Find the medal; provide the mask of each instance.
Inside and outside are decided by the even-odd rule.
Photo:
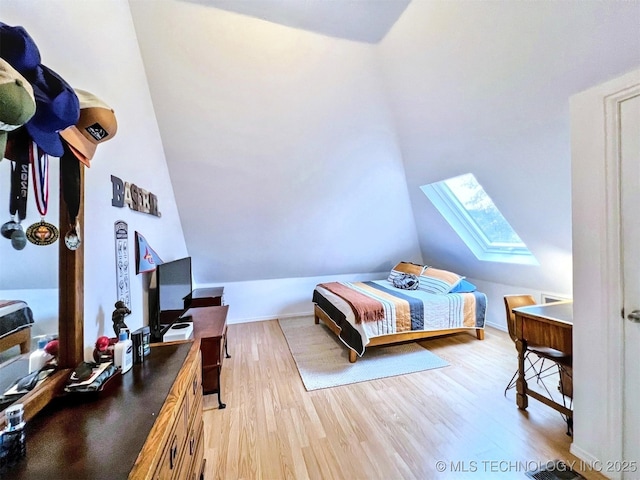
[[[0,232],[2,236],[8,239],[12,239],[13,234],[19,231],[23,233],[17,235],[18,238],[24,239],[24,232],[22,232],[22,227],[20,223],[26,216],[29,177],[28,172],[30,165],[16,162],[12,162],[11,167],[11,172],[10,209],[11,219],[0,227]],[[23,249],[24,245],[22,247],[16,249]],[[22,243],[18,240],[18,244]]]
[[[35,223],[28,227],[26,233],[26,238],[32,243],[39,246],[45,246],[53,243],[59,238],[59,232],[55,226],[47,222],[46,223],[43,217],[39,223]]]
[[[80,226],[77,220],[80,207],[80,192],[81,188],[80,171],[80,165],[78,160],[70,150],[66,142],[63,141],[64,153],[60,160],[60,168],[62,183],[62,194],[67,207],[70,229],[65,236],[65,244],[68,249],[74,251],[78,249],[81,243]]]
[[[41,215],[41,221],[28,227],[26,234],[26,238],[32,243],[39,246],[44,246],[53,244],[59,237],[58,229],[53,225],[44,220],[48,207],[49,188],[48,187],[49,159],[48,154],[39,152],[37,144],[33,141],[30,146],[30,160],[32,167],[34,190],[38,210]]]
[[[8,239],[11,239],[12,233],[17,229],[18,229],[20,224],[14,220],[15,216],[14,218],[13,215],[11,220],[3,224],[0,228],[0,232],[2,236]]]
[[[26,237],[21,225],[18,222],[17,227],[13,232],[11,236],[11,243],[13,248],[17,250],[23,250],[26,245]]]
[[[65,244],[68,249],[73,251],[78,249],[81,243],[81,240],[79,232],[80,229],[78,223],[74,224],[65,236]]]

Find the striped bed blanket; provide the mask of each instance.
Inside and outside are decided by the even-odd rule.
[[[31,310],[27,303],[19,300],[0,300],[0,337],[13,333],[24,328],[30,327],[34,322],[33,315]]]
[[[486,294],[479,292],[439,294],[428,293],[422,290],[408,290],[395,288],[387,279],[363,282],[331,282],[317,285],[313,293],[313,302],[326,312],[341,329],[340,339],[360,355],[372,337],[416,330],[442,330],[462,328],[476,329],[484,327],[486,311]]]

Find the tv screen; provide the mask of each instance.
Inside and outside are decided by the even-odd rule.
[[[191,258],[188,257],[161,264],[157,268],[157,278],[159,293],[159,307],[161,311],[177,310],[184,311],[184,300],[191,295],[192,290],[191,269]]]
[[[181,316],[185,311],[185,300],[192,294],[192,281],[191,256],[160,264],[155,268],[155,280],[150,287],[149,295],[150,307],[150,319],[149,324],[153,341],[161,341],[164,334]]]

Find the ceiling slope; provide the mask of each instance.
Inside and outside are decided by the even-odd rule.
[[[321,36],[274,22],[318,30],[283,18],[277,7],[263,2],[227,2],[245,6],[243,15],[212,7],[206,1],[130,2],[145,67],[190,254],[197,258],[197,282],[210,282],[380,271],[399,259],[418,259],[478,279],[569,294],[572,284],[569,95],[640,65],[639,2],[410,2],[398,19],[392,12],[387,35],[376,45],[332,38],[326,29]],[[478,262],[419,190],[420,185],[472,171],[538,259],[539,267]],[[252,11],[253,3],[265,3],[265,11]]]
[[[450,2],[413,2],[378,47],[381,58],[381,70],[399,138],[424,261],[477,279],[571,295],[572,282],[571,203],[569,96],[640,65],[640,2],[517,2],[507,1],[475,2],[456,1]],[[540,267],[478,261],[421,191],[419,186],[472,171],[538,260]]]
[[[131,7],[189,252],[194,257],[194,280],[198,283],[318,276],[387,270],[400,258],[419,259],[419,247],[394,125],[380,81],[374,45],[328,37],[189,2],[131,2]]]
[[[270,22],[318,33],[332,37],[374,44],[380,42],[408,5],[410,0],[351,0],[345,1],[305,0],[185,0],[189,2],[246,15]]]

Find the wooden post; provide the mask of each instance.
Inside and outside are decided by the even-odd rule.
[[[82,241],[78,249],[74,251],[68,249],[65,244],[64,237],[70,226],[66,204],[63,197],[62,178],[60,182],[59,225],[60,230],[59,251],[59,353],[58,360],[60,368],[75,368],[84,358],[84,229],[84,166],[80,163],[80,207],[77,218],[79,229],[78,233]]]

